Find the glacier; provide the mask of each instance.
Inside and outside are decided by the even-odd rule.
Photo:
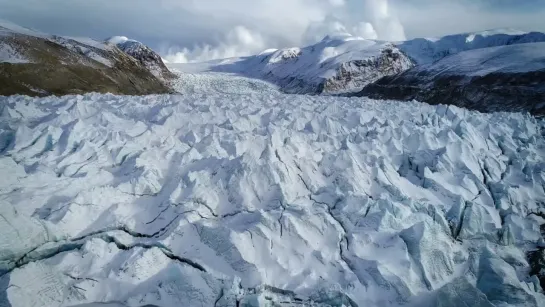
[[[37,98],[22,96],[0,97],[0,306],[477,306],[544,306],[545,300],[539,277],[531,266],[527,254],[545,248],[542,231],[545,220],[545,121],[522,113],[481,113],[451,106],[350,97],[289,95],[262,81],[218,73],[182,74],[175,85],[181,94],[138,96],[92,94]]]

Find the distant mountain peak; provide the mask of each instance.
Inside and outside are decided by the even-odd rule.
[[[169,71],[160,55],[144,44],[138,41],[122,36],[113,36],[106,40],[107,44],[116,46],[124,52],[137,60],[149,70],[157,77],[164,79],[170,79],[175,76]]]

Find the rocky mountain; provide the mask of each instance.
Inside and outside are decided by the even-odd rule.
[[[301,48],[290,48],[275,50],[269,50],[254,56],[216,61],[206,63],[174,65],[174,67],[182,71],[209,71],[235,73],[246,77],[255,78],[267,81],[279,86],[284,92],[303,94],[329,94],[348,93],[360,90],[366,85],[383,77],[400,73],[412,67],[415,63],[406,56],[393,43],[368,40],[350,36],[328,36],[317,44]]]
[[[417,100],[427,102],[431,104],[450,104],[486,112],[502,111],[527,112],[540,116],[545,115],[545,43],[525,43],[523,44],[509,45],[469,50],[445,57],[431,64],[423,64],[395,76],[387,76],[365,87],[357,96],[368,96],[374,98],[404,100]]]
[[[166,80],[174,78],[176,75],[169,71],[159,54],[158,54],[150,48],[142,43],[122,36],[116,36],[107,40],[108,43],[116,45],[120,49],[127,54],[138,60],[139,62],[157,77]]]
[[[20,27],[5,21],[0,21],[0,95],[24,94],[34,96],[70,94],[92,92],[109,92],[119,94],[129,94],[134,95],[160,93],[166,93],[171,91],[166,83],[151,72],[147,66],[142,64],[141,59],[135,58],[130,54],[124,52],[114,45],[86,38],[65,37],[47,34]]]

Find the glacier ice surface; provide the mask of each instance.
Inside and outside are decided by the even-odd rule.
[[[181,94],[136,97],[92,94],[58,97],[35,98],[16,96],[0,98],[0,304],[15,306],[282,306],[508,306],[544,306],[545,300],[538,279],[531,276],[527,253],[544,244],[540,228],[545,202],[545,160],[544,122],[524,114],[497,113],[483,114],[455,107],[353,98],[285,95],[263,82],[223,74],[183,74],[178,85]]]

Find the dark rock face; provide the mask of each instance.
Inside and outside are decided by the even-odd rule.
[[[466,51],[444,58],[432,64],[420,65],[395,76],[386,76],[364,88],[355,96],[366,96],[377,99],[410,100],[416,100],[434,104],[454,105],[483,112],[505,111],[510,112],[529,112],[537,116],[545,116],[545,56],[541,51],[545,47],[545,43],[529,43],[487,48]]]
[[[367,86],[355,96],[366,96],[377,99],[414,100],[422,101],[431,104],[439,104],[454,105],[483,112],[507,111],[512,112],[529,112],[538,116],[545,116],[545,71],[538,71],[523,73],[494,73],[483,76],[470,77],[461,75],[441,76],[435,76],[430,73],[408,71],[400,75],[385,77],[374,83]]]
[[[135,58],[139,63],[145,67],[156,76],[165,79],[170,79],[176,76],[171,72],[168,69],[158,54],[150,48],[140,42],[128,40],[124,42],[116,45],[117,47],[127,54]]]
[[[0,37],[0,45],[8,45],[26,58],[26,62],[16,63],[0,62],[0,95],[6,95],[23,94],[31,96],[62,95],[95,92],[134,95],[154,94],[171,92],[170,88],[161,80],[155,76],[145,67],[132,57],[124,53],[117,48],[101,48],[70,39],[55,36],[45,37],[39,37],[17,33]]]

